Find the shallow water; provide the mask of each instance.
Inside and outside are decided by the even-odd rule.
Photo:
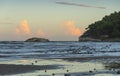
[[[55,58],[76,57],[81,57],[98,56],[119,56],[120,54],[120,42],[48,42],[44,43],[32,42],[0,42],[0,60],[10,60],[29,58]]]

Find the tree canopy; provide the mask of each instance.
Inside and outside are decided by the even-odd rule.
[[[89,25],[86,29],[86,32],[80,37],[89,37],[97,39],[104,38],[102,37],[107,38],[120,38],[120,12],[115,12],[113,13],[108,16],[106,14],[105,18],[104,16],[102,20],[96,22]]]

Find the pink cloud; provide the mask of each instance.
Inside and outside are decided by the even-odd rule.
[[[29,35],[31,34],[30,28],[27,22],[27,20],[23,20],[19,26],[17,26],[16,30],[15,28],[16,34],[20,34]]]
[[[36,34],[38,35],[36,36],[45,37],[46,36],[44,31],[40,30],[38,30]]]
[[[63,28],[66,34],[73,36],[80,36],[82,33],[80,29],[81,28],[77,28],[74,23],[74,21],[67,21],[63,24]]]

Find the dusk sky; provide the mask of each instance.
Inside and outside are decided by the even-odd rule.
[[[105,15],[109,15],[109,14],[114,12],[115,11],[120,11],[120,0],[0,0],[0,41],[4,41],[5,40],[9,41],[14,40],[12,41],[21,40],[19,41],[24,40],[28,38],[35,37],[47,38],[52,41],[77,41],[79,36],[84,32],[86,27],[88,27],[88,25],[102,19]]]

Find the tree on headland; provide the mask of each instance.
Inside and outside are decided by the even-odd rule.
[[[81,38],[88,37],[96,39],[107,38],[107,39],[116,38],[120,38],[120,12],[115,12],[113,13],[108,16],[106,14],[105,18],[104,16],[102,20],[96,22],[91,24],[86,28],[86,32],[81,36]]]

